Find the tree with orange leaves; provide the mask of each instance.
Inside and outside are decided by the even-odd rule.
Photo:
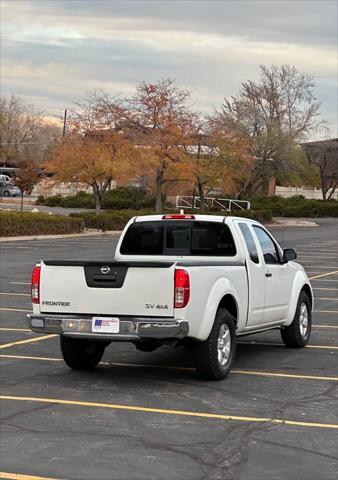
[[[44,166],[47,171],[52,174],[54,183],[69,182],[76,184],[86,184],[92,188],[96,206],[96,213],[100,213],[103,195],[114,181],[121,184],[127,183],[137,174],[137,161],[139,157],[138,152],[134,147],[128,134],[128,129],[122,129],[125,125],[127,117],[127,112],[119,96],[111,96],[103,90],[97,90],[92,92],[88,92],[83,102],[76,103],[77,108],[70,113],[70,117],[68,133],[55,147]]]
[[[189,140],[190,115],[186,103],[190,96],[190,92],[175,85],[175,80],[165,79],[154,83],[141,82],[137,87],[136,95],[130,100],[130,109],[131,113],[130,120],[134,127],[135,136],[134,140],[140,152],[146,173],[154,181],[156,194],[156,211],[161,211],[164,197],[164,186],[169,182],[183,181],[188,159],[184,146]]]
[[[110,185],[113,180],[122,184],[127,182],[135,173],[135,165],[133,161],[137,153],[126,137],[120,134],[116,131],[110,131],[97,132],[92,135],[82,135],[75,133],[68,136],[59,144],[55,148],[49,159],[44,165],[45,169],[53,175],[53,182],[72,182],[75,184],[87,184],[92,188],[95,199],[96,209],[96,213],[100,213],[103,195]]]

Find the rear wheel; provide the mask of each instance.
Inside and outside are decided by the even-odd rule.
[[[287,347],[294,348],[301,348],[305,346],[308,342],[310,337],[312,321],[311,312],[311,304],[309,298],[306,293],[302,291],[299,298],[294,318],[292,323],[287,327],[281,329],[281,336],[284,343]]]
[[[226,309],[218,309],[213,327],[207,340],[193,344],[193,356],[196,369],[203,378],[214,380],[219,380],[225,378],[229,373],[235,357],[236,345],[236,341],[235,322],[233,317]]]
[[[95,368],[102,358],[107,343],[89,340],[78,339],[61,336],[60,339],[60,343],[62,355],[65,362],[70,368],[77,370],[87,370]]]
[[[10,195],[9,191],[4,191],[3,196],[5,197],[9,197]]]

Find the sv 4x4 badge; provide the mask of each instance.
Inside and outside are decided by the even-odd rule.
[[[158,305],[152,304],[145,304],[145,308],[148,309],[168,309],[168,305],[167,304],[163,305],[157,304]]]

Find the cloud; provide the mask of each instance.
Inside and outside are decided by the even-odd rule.
[[[1,3],[4,23],[2,73],[3,93],[14,93],[34,99],[45,108],[57,108],[78,99],[84,91],[94,88],[104,88],[114,93],[132,94],[136,83],[141,80],[153,81],[167,77],[176,78],[179,84],[193,90],[193,107],[209,111],[220,104],[223,97],[235,94],[244,80],[257,78],[259,64],[289,63],[313,75],[318,84],[317,94],[323,105],[323,114],[332,122],[334,136],[337,129],[337,13],[337,4],[333,1],[244,1],[135,1],[121,2],[76,0],[40,1],[11,1]]]

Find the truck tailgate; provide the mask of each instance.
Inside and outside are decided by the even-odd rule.
[[[41,262],[40,305],[40,313],[88,314],[174,317],[174,277],[175,263],[169,262],[158,263],[146,262],[86,262],[47,260]]]

